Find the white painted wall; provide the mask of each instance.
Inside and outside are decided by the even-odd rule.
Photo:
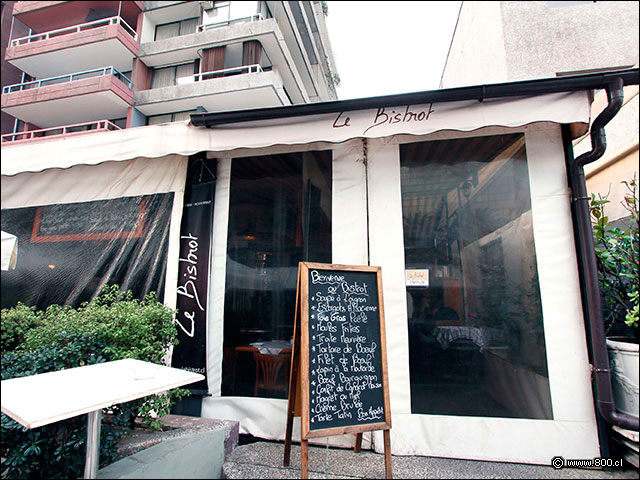
[[[502,27],[502,18],[499,0],[485,2],[463,2],[457,26],[441,81],[440,88],[451,88],[460,86],[504,82],[507,78],[507,68]]]
[[[550,77],[563,73],[614,67],[629,67],[638,63],[639,47],[638,32],[640,3],[633,1],[599,2],[583,2],[575,5],[555,7],[548,4],[558,2],[536,1],[504,1],[476,2],[464,1],[462,6],[452,44],[444,70],[441,87],[446,88],[459,86]]]
[[[576,5],[557,7],[550,7],[546,1],[500,1],[503,22],[502,27],[506,48],[508,72],[507,80],[512,81],[535,78],[552,77],[559,72],[569,72],[603,68],[630,66],[638,63],[639,42],[638,35],[639,3],[635,1],[595,2],[586,2]]]

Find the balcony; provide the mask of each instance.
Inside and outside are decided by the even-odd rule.
[[[139,48],[137,33],[122,17],[116,16],[13,39],[6,51],[5,59],[11,64],[32,76],[38,78],[62,75],[69,71],[85,71],[107,63],[122,71],[130,70]]]
[[[80,123],[82,124],[68,125],[43,129],[26,131],[22,132],[5,134],[1,136],[1,143],[11,145],[35,141],[40,141],[55,138],[65,137],[105,131],[120,130],[120,127],[107,120],[99,120],[99,121]]]
[[[199,58],[202,50],[219,46],[240,45],[243,41],[256,40],[260,42],[266,55],[274,67],[278,67],[280,77],[293,103],[307,103],[309,98],[297,69],[290,51],[275,20],[271,18],[262,20],[260,16],[255,16],[201,26],[196,33],[178,36],[156,41],[141,43],[140,48],[140,58],[147,66],[156,67],[189,62]]]
[[[38,33],[48,29],[57,29],[91,20],[96,20],[97,18],[89,18],[98,10],[102,13],[107,13],[107,16],[114,16],[118,13],[131,25],[135,25],[138,14],[144,10],[144,1],[137,1],[101,0],[101,2],[81,0],[71,1],[18,1],[13,4],[13,16]]]
[[[212,112],[236,109],[255,108],[277,106],[291,104],[284,91],[282,79],[277,71],[264,71],[260,65],[249,65],[208,72],[201,73],[176,79],[176,85],[135,92],[135,107],[146,115],[157,115],[171,112],[192,110],[199,106],[203,106],[207,111]]]
[[[131,89],[131,81],[113,66],[43,79],[4,87],[2,92],[1,103],[3,111],[19,119],[42,128],[93,121],[108,118],[121,118],[126,116],[128,109],[133,103],[133,93]]]

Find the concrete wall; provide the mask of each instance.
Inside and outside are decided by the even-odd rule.
[[[561,73],[617,67],[628,67],[638,63],[639,49],[638,31],[639,15],[639,3],[634,1],[598,2],[584,2],[576,5],[557,7],[547,6],[558,2],[534,1],[471,2],[464,1],[444,71],[441,88],[488,83],[513,81],[556,76]]]
[[[224,430],[214,430],[209,432],[195,433],[187,436],[169,439],[109,465],[98,472],[98,478],[109,479],[122,479],[127,478],[152,479],[171,478],[175,479],[188,478],[221,478],[222,468],[225,457]]]
[[[500,5],[502,15],[508,74],[505,80],[512,81],[555,76],[555,73],[635,65],[638,61],[639,44],[638,37],[639,3],[634,1],[598,2],[585,2],[581,4],[561,7],[550,7],[548,1],[502,1]],[[484,40],[483,45],[489,44]]]
[[[450,88],[469,85],[503,82],[507,77],[507,69],[505,47],[502,29],[502,20],[499,1],[488,1],[486,2],[463,2],[457,26],[447,60],[441,82],[441,88]]]

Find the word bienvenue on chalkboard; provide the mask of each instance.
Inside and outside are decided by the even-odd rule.
[[[377,281],[376,272],[362,272],[309,269],[309,338],[310,430],[314,430],[353,425],[385,422],[384,402]]]

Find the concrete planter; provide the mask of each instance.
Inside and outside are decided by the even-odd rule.
[[[639,413],[639,345],[618,337],[608,338],[607,342],[610,364],[612,372],[612,385],[613,393],[616,409],[621,412],[638,417]]]
[[[177,415],[168,415],[163,417],[164,431],[149,431],[141,428],[136,430],[122,440],[119,445],[119,453],[123,458],[99,470],[98,479],[122,479],[127,478],[150,479],[221,478],[223,463],[237,445],[239,433],[239,422]]]

